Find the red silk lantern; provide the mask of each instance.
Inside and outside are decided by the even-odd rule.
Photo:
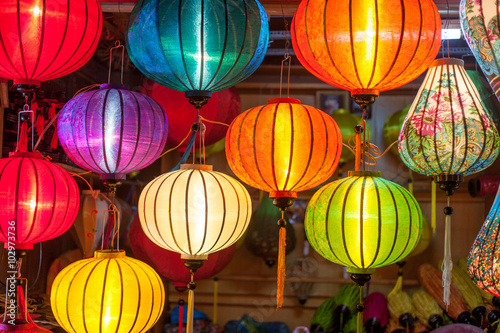
[[[0,159],[0,201],[2,205],[0,212],[0,240],[7,246],[11,243],[17,249],[31,249],[33,244],[55,238],[70,228],[78,212],[80,199],[78,186],[69,173],[56,164],[44,160],[40,153],[23,152],[11,153],[9,158]]]
[[[440,48],[441,22],[437,8],[432,0],[383,0],[379,1],[367,0],[352,1],[346,0],[310,0],[301,2],[292,21],[291,31],[293,47],[300,62],[308,71],[328,84],[350,91],[352,95],[378,95],[380,91],[395,89],[415,79],[429,66],[436,56]]]
[[[141,92],[156,100],[164,109],[171,125],[169,129],[169,134],[167,138],[167,146],[175,147],[186,137],[193,123],[196,123],[197,111],[185,96],[184,93],[165,87],[150,80],[146,80],[143,85]],[[200,115],[206,119],[226,124],[230,124],[236,116],[240,115],[241,109],[241,100],[237,89],[233,87],[213,93],[210,102],[201,109]],[[207,121],[203,122],[206,127],[205,136],[205,145],[208,146],[222,139],[226,134],[227,130],[227,126],[211,123]],[[177,149],[184,152],[188,144],[188,139]]]
[[[132,223],[130,231],[130,244],[133,252],[136,258],[147,263],[151,266],[163,277],[171,281],[173,286],[182,289],[186,287],[191,278],[191,274],[184,264],[184,260],[180,257],[179,253],[169,251],[158,246],[151,241],[144,233],[141,227],[138,215]],[[197,281],[210,278],[224,269],[230,262],[234,256],[236,249],[236,244],[227,248],[209,255],[202,267],[198,269],[194,275],[194,280]]]
[[[14,80],[14,84],[25,84],[39,86],[41,81],[51,80],[68,74],[75,71],[84,65],[94,53],[98,43],[102,28],[102,11],[98,0],[67,0],[51,1],[29,0],[3,0],[0,9],[0,71],[0,76]]]

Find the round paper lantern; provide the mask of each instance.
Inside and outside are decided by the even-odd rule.
[[[180,170],[166,173],[158,177],[145,186],[139,198],[138,209],[142,228],[147,237],[156,244],[161,247],[181,254],[181,258],[186,259],[206,260],[209,254],[222,250],[232,245],[243,235],[249,224],[252,210],[251,200],[247,190],[236,180],[224,174],[212,171],[212,165],[200,165],[182,164]]]
[[[172,285],[178,288],[184,289],[190,281],[191,277],[183,262],[178,253],[166,250],[153,243],[143,232],[138,216],[134,220],[129,231],[132,250],[137,259],[146,262],[150,265],[164,278],[172,282]],[[202,267],[197,270],[194,276],[194,281],[204,280],[213,277],[221,271],[230,263],[234,256],[236,249],[236,244],[214,253],[211,253]]]
[[[124,251],[106,250],[95,252],[95,257],[78,261],[66,267],[59,273],[54,281],[51,292],[51,304],[54,315],[57,321],[65,331],[74,333],[81,332],[145,332],[154,325],[162,313],[165,300],[163,283],[157,273],[146,264],[140,261],[126,256]]]
[[[163,150],[166,140],[168,128],[168,121],[165,113],[159,104],[150,97],[128,90],[124,85],[102,84],[99,90],[83,93],[71,99],[62,109],[59,114],[57,130],[60,141],[66,153],[74,163],[83,168],[101,175],[105,179],[120,179],[125,178],[125,174],[144,168],[154,162]]]
[[[379,92],[397,88],[415,79],[430,65],[438,53],[440,47],[441,21],[437,8],[432,0],[413,1],[409,0],[356,1],[344,0],[310,0],[301,2],[292,21],[291,31],[293,47],[300,62],[308,71],[323,81],[336,87],[350,91],[352,95],[373,95],[378,96]]]
[[[397,111],[389,116],[386,120],[384,124],[383,133],[384,142],[386,146],[389,146],[396,141],[397,141],[406,116],[411,106],[412,105],[408,105],[408,106],[401,110]],[[397,144],[391,147],[390,151],[397,156],[399,155]]]
[[[126,43],[129,56],[140,71],[150,79],[164,86],[184,92],[190,92],[185,96],[209,96],[211,92],[222,90],[235,85],[245,79],[255,71],[262,61],[267,49],[269,29],[266,12],[258,0],[236,1],[195,0],[180,1],[140,0],[131,14],[126,35]]]
[[[172,147],[176,147],[186,136],[189,132],[193,123],[196,123],[197,117],[197,112],[189,102],[184,98],[184,94],[148,80],[142,85],[144,93],[158,102],[166,112],[170,123],[175,125],[170,127],[166,144]],[[211,102],[204,106],[199,115],[209,120],[226,124],[230,124],[233,120],[241,111],[241,100],[237,89],[233,87],[212,94]],[[207,146],[215,143],[225,137],[227,130],[227,126],[212,123],[208,121],[202,121],[206,127],[205,134],[205,145]],[[177,149],[184,152],[188,144],[188,139]]]
[[[422,228],[422,215],[418,204],[414,197],[403,187],[380,177],[380,172],[350,171],[348,177],[333,182],[323,187],[314,194],[307,207],[305,219],[305,227],[306,235],[312,247],[325,258],[333,262],[347,267],[348,272],[359,274],[371,274],[375,268],[392,264],[405,258],[415,247],[419,240]]]
[[[342,137],[342,142],[347,144],[351,138],[355,136],[355,127],[360,124],[362,118],[352,113],[346,109],[338,109],[333,111],[331,115],[337,124],[340,130]],[[340,164],[344,164],[354,159],[355,155],[348,149],[344,148],[343,147],[340,159]],[[372,135],[371,126],[366,122],[366,140],[370,142]]]
[[[466,176],[482,170],[491,165],[498,155],[499,138],[497,130],[490,116],[483,107],[477,90],[465,71],[462,60],[446,58],[436,60],[431,66],[421,87],[407,115],[400,134],[398,147],[401,159],[410,169],[421,174],[436,176],[443,174],[448,175],[461,175]]]
[[[78,186],[70,174],[56,164],[46,161],[40,153],[22,152],[10,153],[10,158],[0,159],[0,201],[2,205],[0,212],[0,241],[6,244],[14,244],[16,249],[32,249],[32,244],[52,239],[62,234],[70,228],[78,212],[80,199]]]
[[[50,1],[28,0],[4,0],[0,9],[0,38],[2,47],[0,49],[0,77],[13,79],[15,84],[23,84],[39,86],[41,81],[51,80],[72,73],[84,65],[92,56],[97,46],[101,34],[103,21],[101,8],[98,0],[68,0]]]
[[[242,113],[233,121],[226,135],[226,155],[230,168],[242,181],[249,185],[270,193],[270,197],[296,197],[297,192],[312,188],[326,181],[334,172],[339,162],[342,149],[342,138],[338,127],[334,120],[327,114],[313,107],[300,104],[299,100],[288,98],[276,98],[268,100],[268,104],[250,109]]]
[[[459,10],[460,21],[463,34],[471,50],[484,73],[497,97],[500,101],[500,68],[498,44],[499,37],[498,22],[498,12],[500,9],[500,4],[493,0],[474,1],[468,0],[461,0]]]

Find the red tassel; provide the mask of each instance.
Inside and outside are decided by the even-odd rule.
[[[279,233],[279,252],[278,256],[277,279],[277,305],[276,310],[280,309],[283,305],[283,294],[284,290],[285,272],[286,269],[285,264],[286,240],[286,228],[281,225]]]
[[[56,126],[54,124],[54,130],[51,141],[50,148],[55,150],[56,149],[58,148],[58,135]]]
[[[178,327],[179,333],[183,333],[183,315],[184,311],[183,308],[183,304],[179,305],[179,324],[178,322],[179,328]]]
[[[53,119],[55,116],[56,104],[54,103],[53,102],[50,106],[48,113],[49,121]]]
[[[28,143],[27,123],[25,122],[24,121],[21,125],[21,128],[19,136],[19,140],[17,150],[18,151],[26,152],[27,151]]]
[[[35,124],[35,127],[37,136],[40,136],[42,133],[44,129],[45,125],[45,120],[42,114],[39,114],[37,117]]]

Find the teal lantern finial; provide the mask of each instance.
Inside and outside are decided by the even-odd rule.
[[[228,88],[235,85],[253,73],[262,61],[267,49],[269,30],[267,16],[261,4],[256,0],[140,0],[131,14],[126,36],[128,53],[133,62],[145,76],[162,85],[179,91],[186,92],[186,96],[210,96],[210,93]]]

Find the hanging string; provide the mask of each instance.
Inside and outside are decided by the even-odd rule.
[[[224,123],[220,122],[207,119],[200,115],[200,118],[202,121],[211,123],[221,125],[228,127],[231,125]]]
[[[217,315],[218,297],[218,283],[219,279],[216,277],[213,279],[214,283],[214,291],[213,310],[213,324],[217,324]]]
[[[289,29],[288,27],[289,25],[284,13],[283,4],[283,0],[281,0],[281,6],[282,16],[284,23],[285,27],[285,35],[286,39],[285,44],[285,49],[284,58],[281,63],[280,85],[280,99],[282,95],[283,68],[285,62],[288,61],[288,70],[287,91],[287,96],[289,99],[290,82],[291,62],[291,58],[289,54],[289,41],[288,37],[289,33]]]
[[[431,185],[431,222],[432,234],[434,237],[436,230],[436,183],[434,179],[433,178]]]
[[[285,259],[286,247],[286,221],[284,218],[285,210],[281,210],[282,216],[278,223],[279,228],[280,226],[279,235],[278,261],[277,272],[277,303],[276,310],[280,309],[283,305],[284,284],[286,273]]]
[[[196,286],[195,282],[194,281],[194,274],[191,270],[191,280],[188,284],[188,306],[187,323],[187,327],[186,332],[189,333],[193,333],[193,329],[194,309],[194,290]]]
[[[452,276],[453,263],[451,255],[451,214],[453,213],[453,209],[450,205],[450,196],[447,196],[447,207],[444,208],[444,214],[446,215],[445,222],[445,229],[444,252],[444,256],[443,261],[441,266],[442,274],[442,285],[444,289],[443,294],[443,301],[446,306],[446,311],[448,311],[448,307],[450,303],[450,288],[451,284]]]

